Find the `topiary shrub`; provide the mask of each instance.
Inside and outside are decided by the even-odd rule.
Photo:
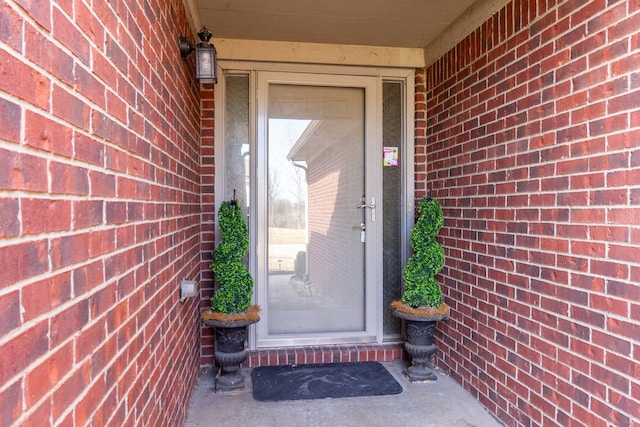
[[[441,206],[438,201],[430,197],[425,197],[420,201],[418,210],[419,214],[418,219],[411,233],[411,245],[415,253],[411,256],[404,269],[403,275],[405,288],[402,298],[404,304],[414,308],[421,307],[440,307],[443,301],[441,287],[434,277],[443,269],[445,257],[444,250],[435,238],[442,227],[444,220]]]
[[[249,242],[248,229],[243,217],[241,206],[234,201],[223,201],[218,212],[218,221],[222,239],[213,252],[213,259],[210,266],[213,272],[215,281],[220,286],[211,299],[211,310],[224,313],[238,313],[247,310],[251,304],[253,288],[253,279],[249,271],[242,261],[248,250]]]

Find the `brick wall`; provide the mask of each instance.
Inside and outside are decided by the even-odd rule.
[[[217,213],[215,209],[215,160],[214,153],[215,141],[214,137],[215,127],[214,113],[215,93],[213,84],[202,85],[200,93],[201,103],[201,173],[202,193],[201,222],[202,236],[200,260],[201,290],[199,306],[203,310],[210,307],[210,300],[214,293],[215,285],[210,265],[212,258],[212,252],[215,247],[215,224]],[[200,333],[200,365],[205,366],[214,366],[214,356],[214,332],[213,328],[202,325]]]
[[[442,365],[507,426],[617,426],[640,425],[640,92],[640,1],[586,0],[557,1],[514,0],[417,77],[417,170],[418,197],[431,187],[444,206],[446,221],[441,236],[448,257],[441,278],[452,316],[440,325]]]
[[[193,77],[193,62],[184,64],[177,49],[177,35],[190,33],[181,1],[110,2],[56,1],[3,0],[0,11],[0,425],[165,425],[181,424],[199,365],[199,333],[198,300],[179,303],[178,283],[182,277],[195,278],[200,270],[200,191],[199,92]]]

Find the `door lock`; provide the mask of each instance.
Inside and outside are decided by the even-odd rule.
[[[360,237],[361,243],[365,243],[366,241],[366,224],[363,222],[361,222],[360,225],[358,225],[351,228],[354,230],[360,230]]]

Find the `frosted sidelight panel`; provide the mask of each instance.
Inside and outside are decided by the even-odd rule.
[[[237,199],[243,207],[243,212],[247,213],[249,204],[250,165],[249,148],[249,75],[232,75],[225,78],[226,85],[225,98],[225,135],[224,148],[225,154],[224,199],[230,200],[235,189]]]
[[[402,205],[402,189],[403,165],[401,156],[403,132],[403,85],[399,82],[383,82],[383,146],[389,148],[397,148],[399,152],[397,164],[383,167],[383,216],[384,220],[383,227],[383,330],[385,338],[392,338],[401,336],[401,320],[391,314],[390,306],[391,302],[401,297],[402,275]]]

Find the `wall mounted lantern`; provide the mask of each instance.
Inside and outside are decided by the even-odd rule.
[[[204,26],[197,34],[202,42],[195,45],[191,44],[185,36],[179,36],[179,47],[182,58],[185,59],[195,50],[196,54],[196,79],[201,83],[217,83],[217,70],[216,66],[217,54],[215,46],[209,42],[212,35]]]

